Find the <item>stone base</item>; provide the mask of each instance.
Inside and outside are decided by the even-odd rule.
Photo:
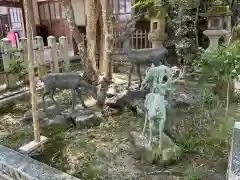
[[[96,114],[83,115],[85,114],[77,116],[75,120],[77,128],[82,129],[87,128],[91,128],[91,127],[100,125],[101,121],[102,123],[101,119],[98,118],[94,115]]]
[[[39,142],[33,141],[32,141],[27,144],[26,144],[19,148],[19,151],[24,154],[29,154],[35,151],[43,145],[45,144],[43,143],[46,143],[48,139],[47,138],[47,137],[42,136],[41,135],[40,140]]]
[[[80,105],[76,105],[75,110],[72,110],[72,108],[62,107],[61,106],[59,110],[55,105],[49,106],[47,112],[44,112],[43,109],[39,109],[38,112],[38,119],[39,117],[41,127],[48,126],[54,124],[62,124],[67,126],[71,126],[73,125],[80,129],[87,128],[91,128],[89,127],[100,125],[103,119],[102,116],[101,112],[95,112],[92,110],[87,108],[87,109],[84,108]],[[32,115],[31,111],[27,111],[29,112],[25,113],[24,117],[21,121],[23,122],[30,123],[32,122]]]
[[[56,117],[51,118],[47,118],[40,122],[42,123],[40,124],[42,128],[43,127],[48,126],[56,124],[61,124],[67,127],[68,127],[76,126],[76,124],[74,120],[69,116],[59,115],[54,116]]]
[[[132,149],[135,156],[143,161],[149,163],[164,164],[168,164],[179,159],[181,155],[181,149],[176,145],[173,142],[168,136],[164,134],[163,139],[163,143],[164,147],[162,153],[158,147],[158,141],[156,137],[153,137],[152,143],[152,147],[149,147],[147,138],[140,135],[142,134],[138,132],[131,132],[130,135],[132,141],[133,149]]]
[[[78,112],[79,111],[84,111],[88,110],[88,108],[86,109],[83,108],[81,104],[76,104],[75,109],[76,110],[72,110],[71,106],[70,105],[68,106],[64,105],[60,105],[59,110],[53,103],[51,99],[47,99],[46,102],[47,105],[48,103],[47,111],[45,112],[42,107],[42,106],[42,101],[38,102],[38,106],[40,106],[41,108],[40,107],[37,111],[37,117],[38,119],[51,118],[56,116],[57,115],[63,115],[61,114],[67,115]],[[97,103],[96,102],[94,99],[93,99],[88,99],[85,103],[89,108]],[[27,119],[32,119],[32,112],[31,110],[27,110],[29,111],[25,112],[24,117],[22,120]]]
[[[209,41],[209,46],[206,50],[206,52],[212,51],[217,48],[218,48],[219,44],[218,43],[219,39],[223,36],[225,36],[230,33],[226,30],[206,30],[202,32],[204,33],[204,35],[208,36],[210,43]]]

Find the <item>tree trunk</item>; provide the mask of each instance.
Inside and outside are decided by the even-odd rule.
[[[113,79],[112,78],[113,68],[111,55],[112,51],[113,41],[113,29],[111,16],[110,12],[110,8],[109,1],[107,0],[101,0],[102,10],[103,31],[104,39],[104,49],[103,53],[104,71],[104,77],[109,80]]]
[[[85,51],[84,40],[84,36],[80,34],[80,32],[75,22],[75,20],[74,11],[72,7],[71,0],[59,0],[59,1],[64,8],[65,13],[67,22],[68,22],[68,26],[70,30],[72,33],[72,35],[75,40],[77,44],[80,55],[83,62],[84,69],[86,74],[84,76],[92,82],[94,82],[98,80],[98,73],[96,68],[96,64],[95,66],[94,63],[88,61],[87,55]],[[96,12],[94,12],[93,17],[96,15]],[[88,4],[90,0],[88,0],[87,2]],[[88,6],[86,6],[87,8],[88,11]],[[91,18],[89,18],[90,20],[91,22]],[[89,32],[88,33],[89,35]]]
[[[197,7],[197,11],[195,17],[194,26],[194,30],[196,41],[196,47],[199,47],[199,43],[198,32],[198,28],[197,27],[199,18],[200,6],[201,0],[198,0]]]
[[[93,71],[97,73],[99,75],[96,62],[96,31],[97,23],[99,15],[99,5],[98,1],[94,0],[88,0],[84,3],[86,3],[86,9],[87,21],[86,32],[87,44],[87,48],[88,60],[89,66],[91,66]]]
[[[60,3],[64,8],[66,19],[68,23],[68,26],[71,32],[73,37],[75,40],[77,44],[80,55],[84,62],[85,65],[85,53],[84,40],[84,36],[80,34],[80,32],[75,22],[75,20],[74,11],[72,7],[71,0],[59,0]]]
[[[33,119],[34,133],[34,137],[35,141],[39,142],[40,140],[40,135],[39,122],[37,118],[37,102],[36,85],[35,78],[34,67],[33,62],[34,64],[33,46],[33,42],[32,35],[33,35],[31,21],[32,23],[32,16],[30,16],[30,0],[24,0],[24,7],[27,7],[23,9],[25,10],[26,26],[27,41],[28,49],[28,65],[29,73],[30,87],[31,95],[32,113]]]
[[[102,24],[103,35],[102,33],[103,38],[101,38],[103,41],[103,48],[101,48],[103,52],[101,52],[103,57],[102,56],[103,63],[104,77],[100,83],[98,95],[97,104],[98,105],[103,108],[104,108],[105,103],[106,93],[110,84],[111,84],[113,70],[111,56],[112,48],[110,48],[114,45],[112,44],[113,28],[111,18],[109,2],[108,0],[100,0],[101,4],[101,15],[99,19],[102,20],[101,26]]]
[[[104,72],[104,54],[103,56],[104,52],[103,54],[104,50],[104,38],[103,25],[102,12],[100,12],[98,23],[99,25],[100,31],[99,35],[100,33],[100,40],[98,45],[99,59],[99,68],[101,72]]]

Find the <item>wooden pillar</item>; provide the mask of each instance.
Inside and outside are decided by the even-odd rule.
[[[23,37],[26,37],[26,18],[25,20],[26,16],[25,18],[25,12],[23,4],[23,0],[21,2],[21,8],[20,6],[21,10],[21,23],[23,31]]]
[[[34,12],[33,4],[32,0],[29,1],[30,4],[29,5],[30,7],[29,14],[31,17],[31,24],[33,37],[37,36],[36,25],[34,17],[34,13],[33,10]]]
[[[26,23],[27,40],[28,54],[28,67],[29,73],[30,87],[31,95],[32,113],[33,118],[34,134],[34,138],[36,142],[40,142],[40,127],[37,112],[37,102],[36,85],[34,69],[34,62],[33,45],[33,41],[32,37],[33,37],[31,26],[31,24],[33,17],[32,18],[29,11],[31,7],[30,5],[30,1],[32,0],[24,0],[24,4],[26,8],[25,7]]]
[[[31,19],[31,25],[33,37],[35,37],[37,34],[35,21],[34,16],[33,7],[32,0],[29,0],[29,7],[32,8],[28,10],[29,12],[29,16],[33,17]],[[23,32],[25,38],[26,36],[27,38],[26,34],[26,10],[24,9],[25,7],[23,6],[23,2],[21,5],[21,21],[23,26],[24,34]]]
[[[38,8],[38,4],[37,1],[39,0],[32,0],[32,2],[34,17],[35,25],[40,25],[40,17]]]

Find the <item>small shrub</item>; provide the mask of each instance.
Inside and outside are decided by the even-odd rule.
[[[218,105],[219,101],[219,100],[218,96],[213,93],[213,92],[206,89],[205,89],[203,94],[202,95],[201,99],[203,100],[204,105],[207,105],[207,107],[214,107]]]
[[[24,75],[25,73],[26,75],[26,70],[22,64],[24,62],[20,60],[10,60],[9,63],[9,68],[8,73],[11,74],[16,74],[20,76],[20,77]]]
[[[188,174],[187,178],[186,176],[184,180],[207,180],[207,177],[206,173],[204,169],[199,167],[193,167],[188,173]]]

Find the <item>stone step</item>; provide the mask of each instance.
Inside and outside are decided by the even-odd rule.
[[[42,109],[37,110],[38,118],[40,121],[41,126],[46,126],[54,124],[63,124],[67,126],[71,126],[73,125],[80,129],[87,128],[89,128],[93,126],[99,126],[102,121],[103,120],[101,112],[95,112],[90,108],[84,109],[79,103],[75,108],[74,112],[70,107],[64,106],[60,106],[60,110],[54,105],[49,106],[47,112],[46,112]],[[19,120],[23,123],[32,123],[32,113],[31,111],[27,111],[24,115],[24,117]],[[89,104],[91,103],[86,103]]]
[[[31,158],[18,152],[1,145],[0,146],[0,178],[4,180],[4,177],[8,180],[12,179],[17,180],[69,180],[79,180],[79,179],[63,172]]]

